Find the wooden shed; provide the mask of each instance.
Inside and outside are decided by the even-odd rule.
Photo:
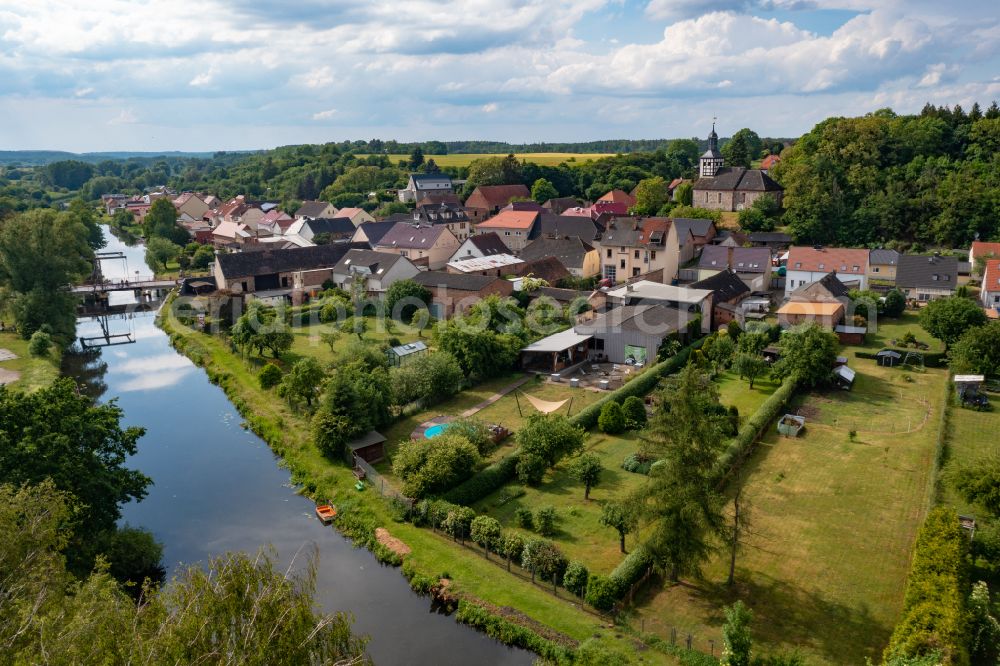
[[[865,336],[867,332],[867,327],[859,326],[837,325],[834,329],[842,345],[863,345],[865,340]]]
[[[383,459],[385,455],[384,445],[387,440],[383,435],[374,430],[361,437],[348,443],[348,450],[354,455],[364,460],[369,463],[375,463]]]

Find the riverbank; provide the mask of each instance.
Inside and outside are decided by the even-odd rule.
[[[488,605],[512,608],[560,634],[573,644],[596,641],[627,657],[629,661],[648,663],[675,663],[668,656],[649,650],[639,653],[635,643],[618,628],[609,628],[607,620],[587,610],[563,591],[557,599],[549,589],[505,572],[502,568],[485,561],[479,553],[454,543],[448,538],[432,531],[394,520],[390,506],[371,489],[359,493],[354,488],[355,477],[344,464],[330,461],[312,444],[308,419],[292,410],[271,392],[260,389],[255,375],[239,356],[232,353],[225,339],[201,333],[183,325],[174,317],[168,302],[157,321],[177,350],[205,369],[211,381],[221,387],[252,429],[282,458],[282,465],[289,469],[294,482],[301,485],[303,493],[313,498],[352,507],[353,513],[364,516],[365,528],[384,527],[413,551],[406,559],[408,572],[422,579],[445,577],[450,579],[449,593],[472,603],[482,599]]]
[[[59,376],[61,351],[54,346],[46,357],[32,357],[28,350],[29,343],[13,331],[2,331],[0,335],[0,348],[10,351],[17,358],[0,359],[0,382],[28,393],[50,384]]]

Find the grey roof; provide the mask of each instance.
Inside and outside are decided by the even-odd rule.
[[[637,331],[648,334],[665,335],[683,328],[696,314],[688,311],[662,305],[640,304],[641,305],[621,306],[597,316],[593,320],[577,325],[575,331],[581,334],[597,334],[622,331]]]
[[[539,222],[539,233],[544,236],[567,237],[579,237],[586,241],[593,241],[600,235],[601,227],[588,217],[555,215],[548,213],[542,213]]]
[[[351,249],[341,259],[334,268],[333,272],[339,274],[349,274],[353,267],[365,267],[375,276],[380,270],[386,272],[399,261],[407,261],[399,254],[357,249]]]
[[[391,347],[391,351],[397,356],[401,357],[427,350],[426,344],[420,340],[397,346]]]
[[[485,256],[489,256],[509,253],[509,249],[496,232],[489,232],[470,236],[467,240],[473,244]]]
[[[723,167],[712,177],[699,178],[693,185],[695,190],[759,191],[783,191],[782,187],[769,176],[760,169],[748,169],[744,167]]]
[[[422,249],[431,248],[437,241],[441,234],[447,231],[447,227],[443,225],[414,224],[409,221],[399,221],[373,246],[376,250],[380,247],[389,248]]]
[[[782,232],[753,232],[749,234],[749,240],[753,243],[781,243],[790,244],[793,240],[791,236]]]
[[[469,221],[469,217],[465,208],[460,202],[445,202],[447,201],[418,206],[415,210],[421,221],[433,224],[446,224],[458,222]]]
[[[900,257],[900,253],[894,250],[886,249],[872,249],[869,254],[869,265],[897,265]]]
[[[334,235],[342,235],[351,236],[355,232],[356,228],[350,218],[342,217],[334,218],[318,218],[307,220],[305,225],[309,227],[314,235],[324,233]]]
[[[849,294],[850,290],[837,276],[836,272],[830,272],[819,279],[799,287],[791,293],[799,298],[804,296],[810,299],[815,299],[820,297],[826,295],[835,299],[845,297]]]
[[[637,247],[642,245],[643,233],[640,229],[634,228],[608,228],[602,235],[600,242],[602,246],[614,246]]]
[[[295,215],[298,217],[307,217],[314,218],[322,214],[330,202],[318,201],[303,201],[299,208],[296,211]]]
[[[701,158],[720,159],[723,157],[720,151],[714,148],[711,147],[701,155]]]
[[[387,441],[386,437],[378,432],[373,430],[355,440],[350,441],[347,445],[349,449],[353,451]]]
[[[594,250],[594,247],[578,237],[566,238],[548,238],[540,237],[528,244],[520,253],[521,258],[527,261],[531,261],[548,257],[554,257],[568,268],[582,269],[586,255]]]
[[[730,270],[724,270],[690,285],[693,289],[704,289],[713,291],[714,303],[727,302],[751,292],[750,288]]]
[[[678,233],[678,238],[681,238],[685,233],[690,232],[693,237],[707,237],[711,232],[714,227],[714,221],[710,219],[686,218],[673,218],[673,223]]]
[[[375,222],[365,222],[357,228],[362,228],[368,240],[370,245],[374,245],[396,224],[396,220],[386,220]]]
[[[410,177],[418,186],[421,184],[435,182],[447,182],[450,186],[452,182],[451,177],[446,174],[438,172],[433,173],[411,173]]]
[[[224,276],[229,279],[285,272],[333,268],[350,249],[366,249],[368,245],[361,243],[343,243],[291,249],[267,249],[259,251],[221,254],[217,257]]]
[[[716,245],[709,245],[704,247],[697,267],[703,269],[712,269],[721,270],[728,267],[740,273],[763,273],[769,270],[771,257],[769,249],[760,247],[755,248],[731,247]]]
[[[475,274],[453,273],[438,271],[424,271],[411,278],[414,282],[426,287],[442,287],[453,290],[468,291],[473,291],[477,292],[501,278],[494,276],[487,276]]]
[[[958,266],[957,258],[953,256],[925,255],[900,255],[896,276],[896,285],[902,287],[920,287],[952,290],[957,286],[958,276]]]

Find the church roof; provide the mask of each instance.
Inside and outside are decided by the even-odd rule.
[[[695,190],[758,191],[783,191],[782,187],[765,173],[759,169],[748,169],[744,167],[724,167],[719,169],[714,177],[704,177],[697,180],[693,186]]]

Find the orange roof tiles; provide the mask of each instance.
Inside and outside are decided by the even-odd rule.
[[[525,230],[530,229],[536,220],[539,214],[537,211],[526,211],[504,210],[495,216],[479,224],[477,228],[494,228],[517,229]]]
[[[787,271],[836,272],[840,274],[862,275],[866,273],[869,251],[865,249],[831,248],[825,247],[818,249],[812,247],[794,246],[789,249],[787,265]]]
[[[823,301],[790,301],[781,306],[777,312],[780,315],[784,314],[814,316],[828,316],[835,315],[844,308],[843,304],[839,302]]]
[[[598,202],[623,203],[629,206],[633,206],[636,202],[635,198],[622,190],[615,189],[615,190],[610,191],[598,199]]]
[[[982,287],[985,291],[1000,291],[1000,259],[991,259],[986,261],[983,278]]]

